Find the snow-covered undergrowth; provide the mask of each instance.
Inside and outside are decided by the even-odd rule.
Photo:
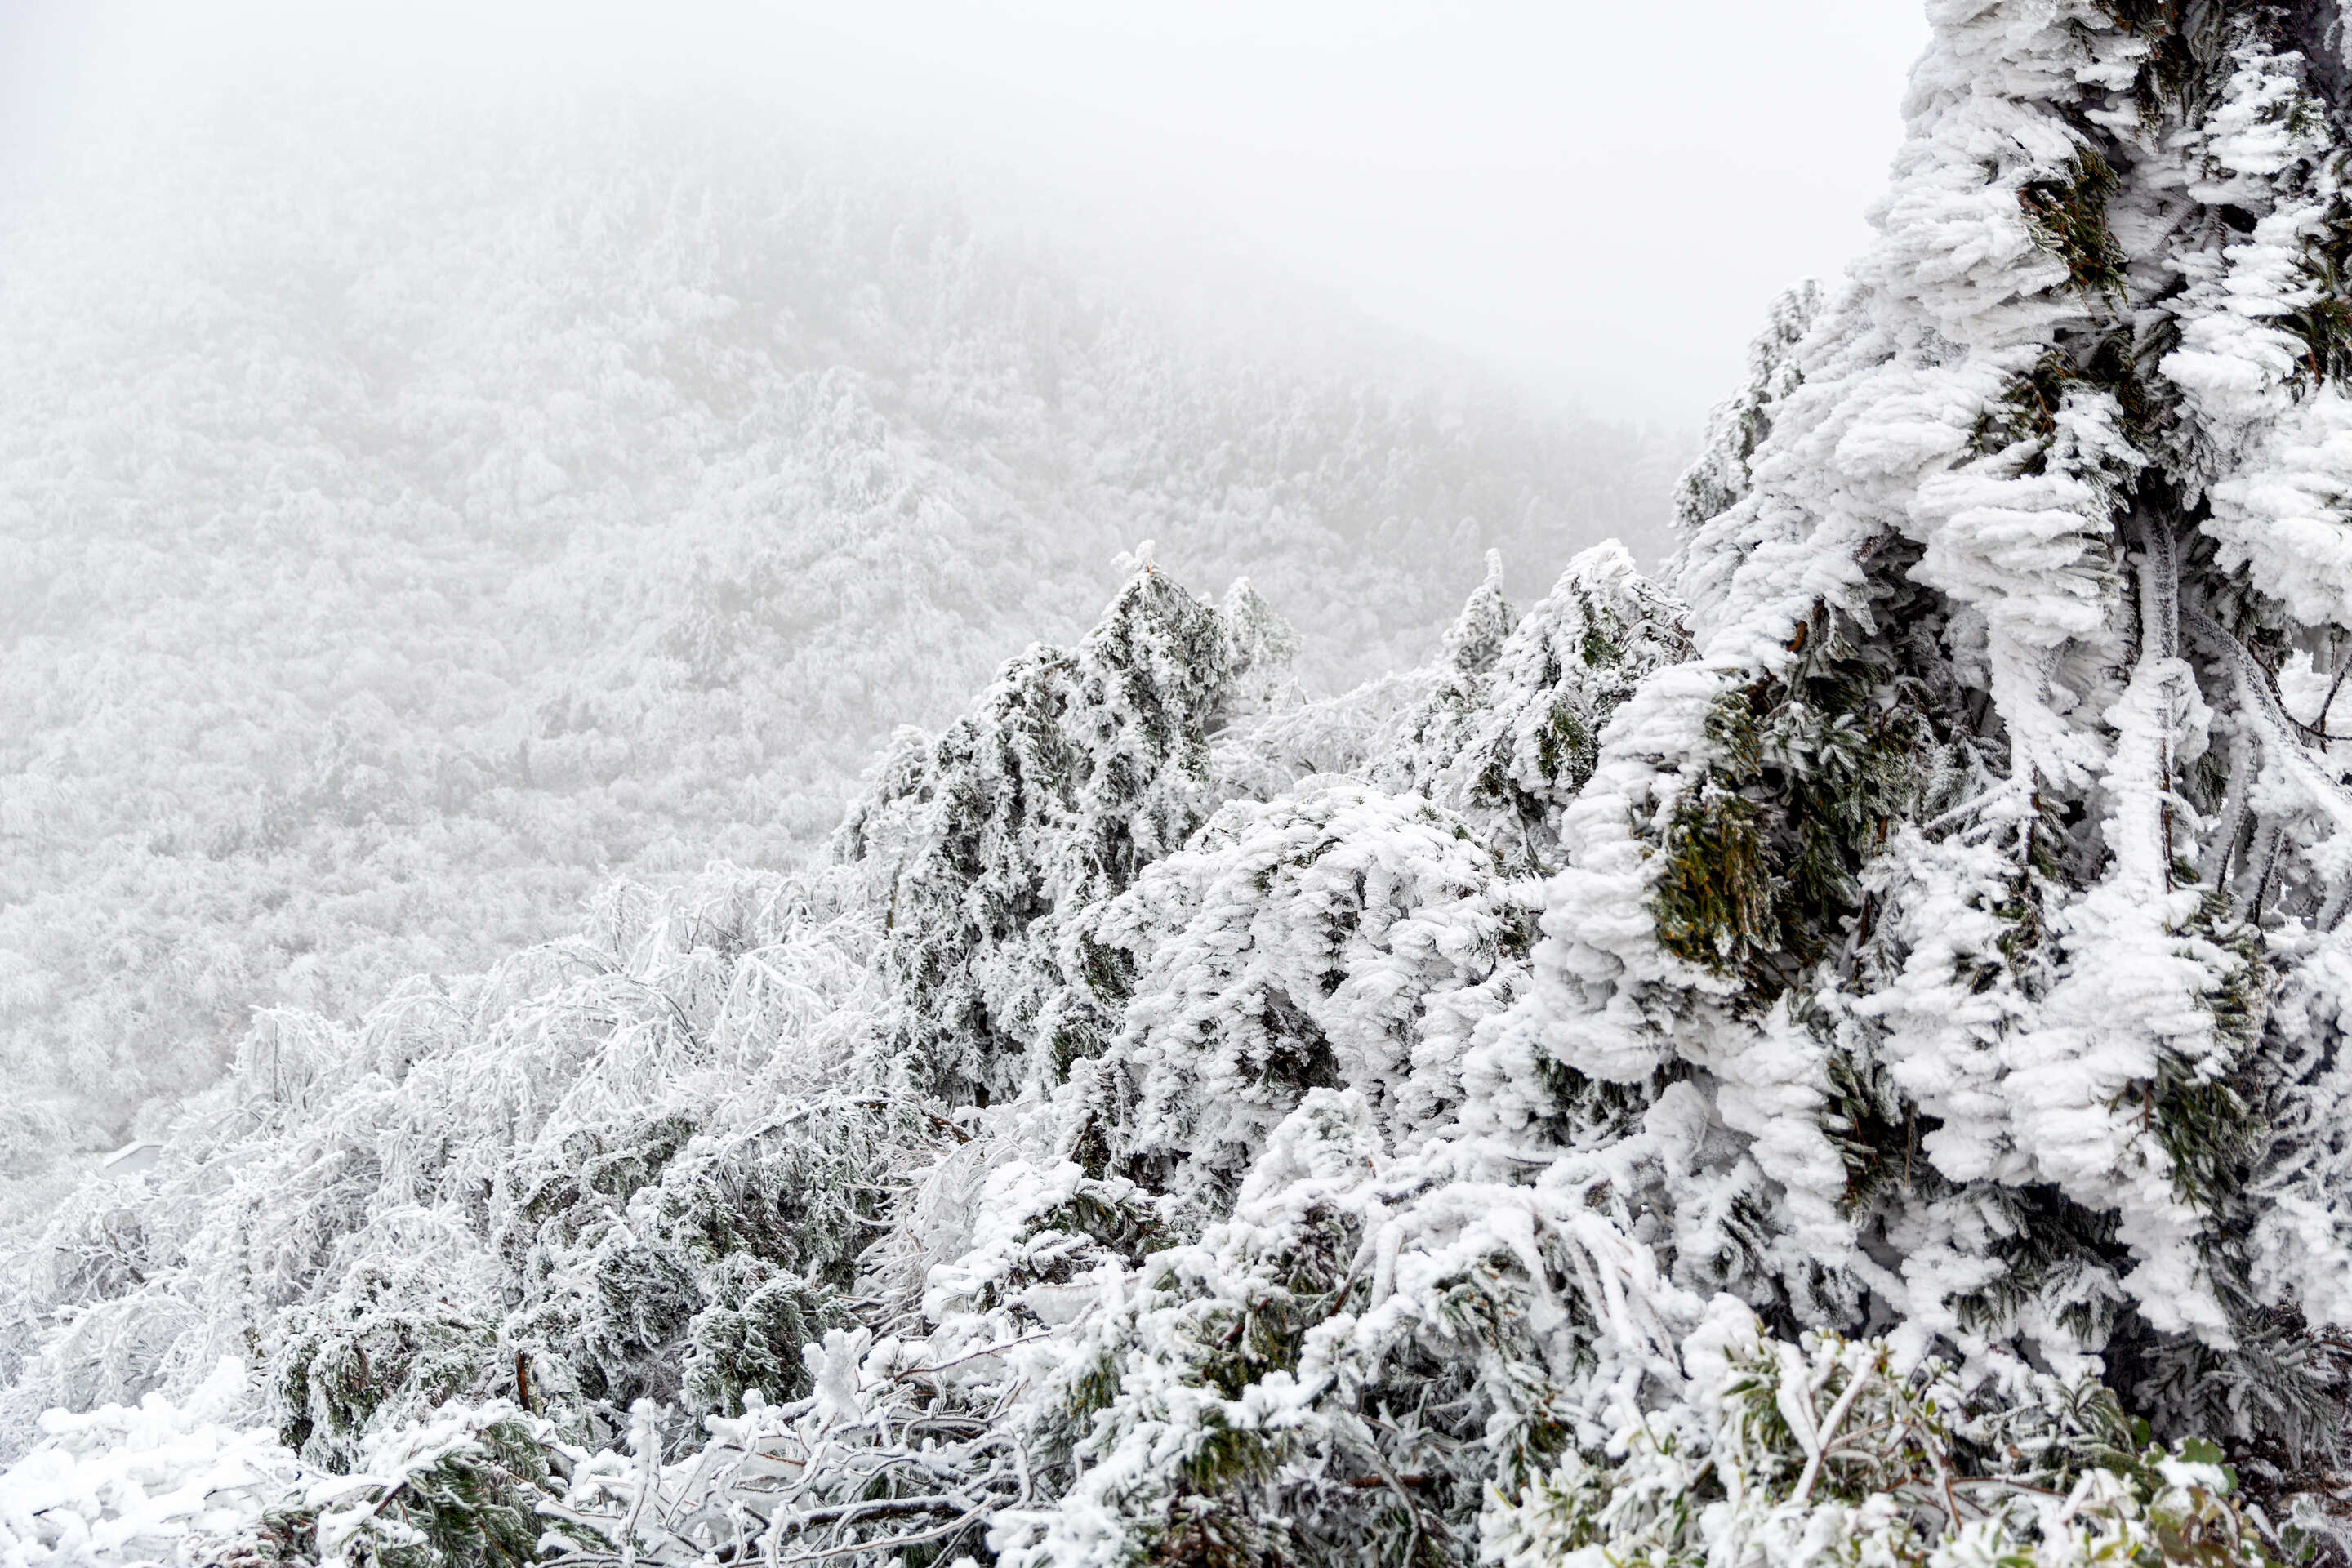
[[[1395,342],[1323,351],[1317,329],[1220,339],[1109,263],[1034,237],[949,180],[716,108],[624,104],[507,115],[400,101],[329,109],[266,100],[113,124],[58,168],[51,193],[0,215],[0,1063],[68,1117],[67,1136],[113,1137],[145,1095],[207,1083],[257,1005],[356,1013],[412,973],[464,973],[561,931],[614,874],[666,879],[716,858],[781,868],[823,842],[871,747],[898,720],[938,723],[1031,638],[1075,635],[1116,584],[1115,553],[1154,536],[1172,566],[1219,583],[1245,571],[1293,606],[1308,679],[1339,686],[1423,657],[1494,543],[1533,563],[1536,536],[1597,542],[1662,503],[1671,479],[1626,433],[1540,416]],[[0,1180],[57,1144],[59,1128],[23,1102],[0,1107]]]
[[[273,1015],[223,1085],[190,1102],[153,1170],[82,1188],[13,1255],[5,1351],[10,1562],[820,1563],[1082,1568],[1354,1563],[1673,1568],[2242,1568],[2346,1554],[2352,1451],[2351,755],[2328,716],[2352,627],[2327,582],[2344,516],[2327,421],[2352,359],[2352,195],[2338,188],[2352,90],[2321,8],[1939,0],[1879,242],[1843,289],[1788,298],[1684,490],[1685,547],[1655,584],[1613,545],[1585,552],[1524,612],[1490,572],[1425,668],[1307,701],[1288,672],[1295,636],[1245,584],[1213,605],[1142,561],[1084,637],[1017,656],[952,723],[892,740],[815,871],[714,869],[688,888],[610,890],[584,931],[461,984],[415,986],[349,1025]]]

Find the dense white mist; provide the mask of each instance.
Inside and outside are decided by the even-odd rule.
[[[493,97],[620,83],[745,95],[783,115],[892,137],[930,153],[1004,167],[1090,224],[1145,228],[1170,260],[1247,247],[1397,326],[1459,345],[1592,411],[1691,429],[1738,372],[1739,351],[1775,290],[1801,275],[1834,276],[1864,237],[1864,214],[1895,144],[1900,77],[1925,34],[1915,6],[1863,0],[1793,0],[1766,7],[1720,0],[1663,8],[1603,3],[1343,5],[1324,0],[1098,6],[1065,0],[889,0],[881,4],[491,5],[74,6],[34,0],[14,20],[11,137],[23,148],[72,100],[103,116],[126,90],[144,104],[161,89],[358,82],[452,85]]]

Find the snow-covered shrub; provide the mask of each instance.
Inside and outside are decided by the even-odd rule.
[[[10,1568],[42,1568],[107,1562],[189,1560],[208,1545],[231,1561],[231,1542],[295,1531],[273,1528],[268,1515],[299,1498],[308,1474],[268,1430],[236,1424],[245,1375],[233,1359],[216,1365],[180,1405],[152,1394],[135,1405],[105,1404],[82,1415],[54,1411],[43,1418],[38,1446],[0,1470],[0,1563]]]
[[[1686,1406],[1666,1415],[1630,1411],[1597,1463],[1574,1451],[1514,1493],[1492,1489],[1481,1523],[1481,1561],[1507,1568],[1568,1563],[1854,1561],[1881,1563],[2032,1563],[2042,1568],[2116,1563],[2263,1563],[2273,1549],[2239,1505],[2237,1479],[2212,1445],[2192,1440],[2168,1450],[2121,1413],[2108,1390],[2018,1372],[2000,1392],[1965,1390],[1938,1361],[1899,1367],[1885,1343],[1811,1333],[1801,1342],[1707,1343],[1691,1361],[1724,1368]]]
[[[486,1379],[498,1377],[500,1359],[496,1323],[480,1314],[478,1303],[452,1304],[446,1259],[429,1253],[399,1260],[397,1269],[377,1266],[356,1271],[322,1300],[290,1308],[278,1321],[274,1372],[283,1440],[308,1462],[327,1469],[346,1470],[357,1459],[363,1437],[373,1427],[415,1421],[452,1399],[478,1393]]]
[[[859,1089],[882,993],[870,967],[877,927],[842,876],[796,879],[719,868],[676,895],[616,886],[591,913],[583,938],[528,952],[457,989],[405,992],[350,1029],[272,1020],[226,1084],[195,1102],[134,1193],[110,1183],[88,1188],[21,1254],[9,1297],[27,1357],[9,1395],[15,1422],[53,1401],[76,1405],[189,1388],[223,1352],[254,1357],[286,1439],[320,1465],[354,1464],[366,1443],[450,1399],[523,1398],[572,1432],[611,1435],[640,1394],[678,1397],[697,1323],[712,1305],[737,1314],[770,1272],[802,1283],[803,1325],[819,1330],[880,1227],[865,1187],[938,1134],[912,1110]],[[759,1384],[764,1361],[796,1369],[800,1345],[775,1341],[791,1319],[771,1291],[753,1327],[704,1322],[701,1387],[723,1403]]]
[[[782,1401],[805,1394],[808,1382],[800,1352],[823,1340],[824,1331],[845,1315],[831,1294],[751,1253],[733,1253],[725,1257],[704,1285],[709,1302],[696,1314],[687,1331],[688,1346],[682,1362],[684,1403],[692,1413],[739,1414],[749,1396]]]

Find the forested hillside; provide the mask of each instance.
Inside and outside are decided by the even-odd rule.
[[[1424,662],[1328,697],[1301,692],[1278,595],[1192,593],[1172,563],[1135,557],[1084,634],[1016,652],[947,721],[880,747],[818,865],[793,872],[720,866],[670,889],[611,883],[579,934],[346,1017],[273,1014],[173,1127],[152,1168],[85,1184],[12,1256],[0,1563],[735,1563],[1110,1568],[1368,1563],[1490,1567],[2248,1568],[2352,1562],[2351,748],[2334,710],[2349,658],[2352,88],[2332,5],[1938,0],[1877,240],[1843,285],[1785,297],[1679,491],[1682,546],[1654,580],[1614,544],[1577,552],[1538,596],[1489,567]]]
[[[0,1110],[0,1166],[68,1139],[115,1136],[142,1097],[207,1082],[257,1007],[362,1008],[412,973],[463,973],[565,930],[607,877],[794,863],[830,829],[867,750],[897,722],[938,723],[1008,654],[1083,627],[1141,541],[1197,581],[1249,574],[1292,606],[1307,679],[1331,687],[1422,658],[1493,543],[1532,563],[1535,540],[1598,539],[1659,512],[1670,472],[1626,432],[1543,418],[1331,310],[1315,321],[1285,295],[1178,298],[964,200],[951,182],[709,108],[520,114],[262,101],[121,128],[94,141],[0,237],[0,1068],[39,1092]]]

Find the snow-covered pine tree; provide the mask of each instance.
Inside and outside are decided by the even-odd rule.
[[[1433,797],[1475,816],[1496,847],[1528,868],[1556,868],[1559,815],[1591,776],[1607,721],[1646,675],[1689,656],[1682,604],[1643,579],[1622,546],[1612,542],[1577,555],[1550,592],[1519,620],[1503,642],[1459,737],[1461,749],[1416,783]]]
[[[1738,392],[1715,407],[1708,419],[1699,457],[1683,472],[1675,487],[1675,519],[1685,536],[1727,513],[1750,491],[1748,464],[1759,445],[1771,433],[1773,411],[1800,384],[1795,353],[1822,312],[1824,292],[1818,281],[1808,279],[1784,291],[1769,308],[1767,329],[1749,343],[1744,383]]]
[[[1225,686],[1213,723],[1218,727],[1293,707],[1303,698],[1292,666],[1301,643],[1297,630],[1244,578],[1234,580],[1219,607],[1225,636]]]
[[[1834,298],[1784,301],[1685,496],[1692,530],[1678,566],[1699,658],[1649,680],[1621,711],[1592,782],[1565,817],[1571,864],[1552,887],[1524,1039],[1580,1076],[1677,1088],[1715,1129],[1673,1176],[1678,1279],[1741,1293],[1773,1322],[1852,1331],[1884,1324],[1982,1370],[2012,1354],[2053,1369],[2098,1365],[2117,1396],[2159,1428],[2226,1439],[2275,1486],[2312,1481],[2346,1458],[2352,1352],[2352,1065],[2341,1048],[2352,816],[2327,703],[2352,647],[2345,578],[2352,212],[2345,186],[2351,100],[2332,5],[1937,4],[1877,243]]]
[[[1312,773],[1349,773],[1389,791],[1416,793],[1469,816],[1520,869],[1550,865],[1557,813],[1591,773],[1600,732],[1615,708],[1652,669],[1688,656],[1681,605],[1639,574],[1628,552],[1613,541],[1581,552],[1526,616],[1517,616],[1502,593],[1503,563],[1494,552],[1432,662],[1318,700],[1265,703],[1246,726],[1220,739],[1213,771],[1231,792],[1269,800]]]
[[[1724,574],[1742,558],[1736,536],[1727,542],[1718,536],[1750,521],[1738,505],[1750,491],[1749,463],[1759,445],[1769,435],[1774,411],[1801,384],[1797,351],[1822,310],[1824,292],[1817,282],[1808,280],[1784,292],[1771,306],[1767,328],[1750,344],[1745,382],[1738,392],[1713,410],[1699,456],[1676,484],[1675,521],[1684,543],[1675,563],[1678,588],[1703,610],[1711,610],[1725,590]]]
[[[1150,564],[1148,555],[1076,649],[1037,646],[1008,665],[973,709],[928,745],[904,735],[837,837],[839,854],[876,875],[887,910],[882,964],[903,1002],[898,1026],[917,1089],[960,1102],[1009,1096],[1092,1052],[1126,997],[1122,962],[1072,930],[1070,915],[1125,889],[1142,868],[1180,846],[1217,804],[1208,741],[1226,721],[1285,694],[1294,637],[1246,584],[1237,584],[1223,615]]]
[[[1382,737],[1383,745],[1369,762],[1377,781],[1391,788],[1426,790],[1457,756],[1467,742],[1476,712],[1484,707],[1496,663],[1517,619],[1503,592],[1504,564],[1499,552],[1487,552],[1484,577],[1445,633],[1438,658],[1427,672],[1426,691],[1404,716],[1400,731]]]

